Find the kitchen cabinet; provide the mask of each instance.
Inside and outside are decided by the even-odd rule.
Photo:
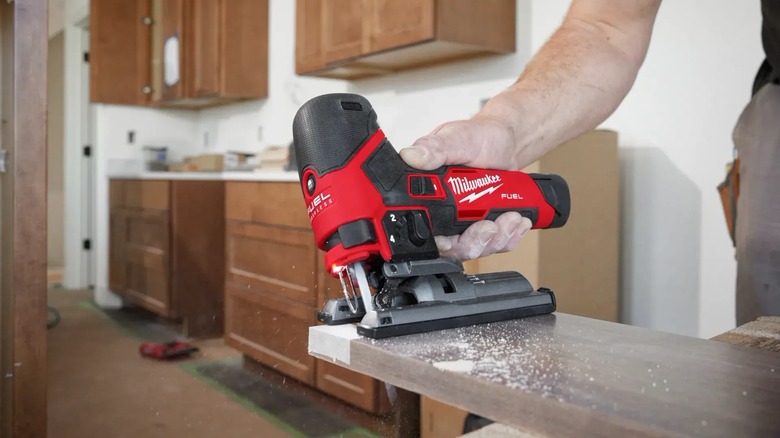
[[[306,75],[350,79],[387,74],[396,71],[487,54],[509,53],[515,51],[515,26],[516,8],[514,0],[482,0],[478,2],[470,0],[296,0],[296,73]]]
[[[308,354],[308,327],[318,324],[316,314],[326,299],[341,295],[341,284],[327,273],[323,260],[324,255],[316,246],[298,182],[257,182],[228,181],[226,185],[226,201],[225,342],[251,358],[273,369],[373,413],[387,412],[390,407],[384,385],[374,379],[316,359]]]
[[[90,0],[90,101],[95,102],[134,105],[146,105],[149,101],[149,93],[151,89],[151,39],[150,26],[151,2],[147,0],[116,1],[112,0]]]
[[[109,264],[109,287],[129,304],[137,305],[164,317],[182,320],[184,335],[196,337],[220,336],[223,330],[224,244],[224,183],[220,181],[185,181],[112,179],[110,183]]]
[[[153,22],[161,28],[153,32],[154,69],[152,74],[155,85],[151,102],[155,105],[200,108],[238,100],[267,97],[268,23],[268,0],[153,0]]]
[[[92,51],[90,59],[91,102],[198,109],[243,100],[267,97],[268,65],[268,0],[131,0],[124,2],[109,0],[91,0],[90,36]]]

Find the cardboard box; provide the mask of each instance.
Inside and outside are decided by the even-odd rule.
[[[191,162],[195,167],[196,171],[203,172],[243,171],[250,171],[257,167],[257,162],[256,155],[252,153],[231,151],[223,153],[218,153],[202,154],[192,158]]]
[[[420,396],[420,438],[452,438],[462,436],[465,419],[469,412],[451,406],[425,396]]]
[[[285,169],[289,160],[289,146],[270,146],[259,153],[260,169],[272,171],[273,170],[281,171]]]
[[[172,163],[168,165],[168,171],[173,172],[193,172],[197,171],[196,165],[192,162],[190,158],[186,158],[183,162],[179,163]]]
[[[483,273],[509,270],[521,272],[535,288],[548,287],[555,293],[558,312],[617,322],[619,306],[618,285],[619,280],[620,192],[620,172],[617,133],[605,130],[597,130],[585,134],[558,147],[523,170],[529,173],[550,173],[562,175],[569,187],[572,201],[571,214],[566,225],[559,229],[533,230],[526,235],[518,248],[511,252],[481,258],[464,263],[467,273]]]

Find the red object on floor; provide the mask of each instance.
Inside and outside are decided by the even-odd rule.
[[[149,342],[141,344],[139,348],[139,353],[144,357],[154,358],[160,360],[169,360],[186,356],[198,351],[199,349],[183,341],[174,341],[166,343],[157,343]]]

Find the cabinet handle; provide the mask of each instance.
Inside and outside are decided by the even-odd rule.
[[[150,94],[152,92],[152,88],[149,86],[145,86],[140,90],[145,94]]]
[[[147,16],[141,18],[141,23],[145,25],[149,25],[153,24],[153,20],[151,17]]]

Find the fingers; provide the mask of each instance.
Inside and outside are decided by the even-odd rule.
[[[419,145],[416,142],[413,146],[400,150],[400,154],[403,160],[409,165],[415,168],[423,170],[433,170],[444,165],[446,160],[445,155],[441,153],[423,145]]]
[[[432,170],[445,165],[458,164],[497,169],[506,169],[515,168],[516,160],[514,156],[514,142],[511,130],[498,122],[487,120],[466,120],[445,123],[436,128],[432,133],[420,138],[410,147],[400,150],[401,158],[410,166],[423,170]]]
[[[469,260],[500,252],[505,252],[513,250],[532,227],[531,221],[514,212],[507,212],[498,217],[496,221],[480,221],[473,224],[458,236],[435,236],[436,242],[442,256],[455,258],[461,260]]]

